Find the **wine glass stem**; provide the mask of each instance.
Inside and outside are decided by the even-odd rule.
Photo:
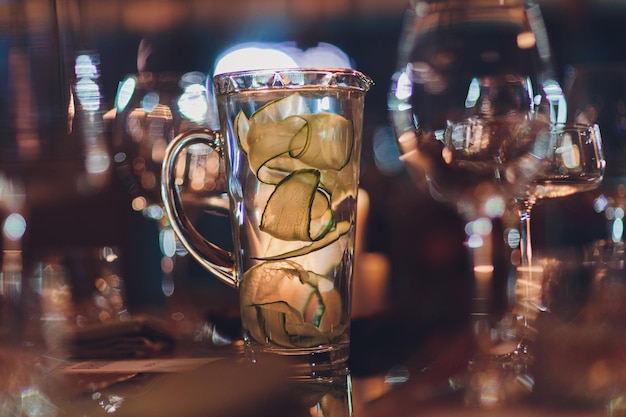
[[[492,287],[494,269],[492,249],[493,249],[493,243],[491,227],[489,227],[488,232],[469,235],[467,243],[471,251],[473,265],[474,291],[473,304],[471,313],[473,330],[479,353],[487,353],[492,345],[490,315]]]
[[[518,204],[518,208],[520,223],[520,267],[518,268],[517,289],[516,294],[521,298],[519,303],[521,310],[523,329],[524,333],[532,327],[536,313],[536,307],[532,306],[539,306],[541,294],[541,282],[536,282],[541,275],[536,273],[533,263],[533,256],[531,232],[531,213],[534,202],[530,201],[523,201]]]
[[[520,234],[520,255],[521,257],[520,262],[523,267],[529,267],[532,263],[531,225],[531,212],[533,204],[530,202],[523,202],[519,204]]]

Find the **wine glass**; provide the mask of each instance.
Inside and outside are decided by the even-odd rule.
[[[500,240],[492,235],[493,221],[503,215],[509,201],[525,189],[540,169],[549,149],[551,124],[555,110],[545,87],[555,83],[549,76],[549,50],[537,8],[517,0],[502,1],[484,0],[462,1],[417,1],[410,10],[399,46],[399,70],[394,74],[389,99],[390,114],[404,162],[420,184],[426,184],[434,196],[453,203],[466,222],[467,244],[472,256],[474,275],[474,298],[471,324],[477,350],[470,361],[471,369],[463,381],[467,402],[485,405],[503,402],[519,394],[503,377],[502,369],[493,361],[496,344],[492,337],[493,318],[491,312],[494,267],[493,250]],[[485,378],[487,370],[495,372],[492,378]]]
[[[532,361],[532,354],[529,350],[529,344],[535,337],[536,330],[534,326],[535,319],[540,312],[548,310],[543,301],[543,277],[541,265],[534,264],[531,235],[531,212],[536,203],[543,199],[564,197],[577,193],[593,190],[602,182],[606,165],[599,125],[572,124],[557,125],[552,129],[550,149],[541,168],[523,194],[514,198],[520,222],[520,262],[516,284],[517,312],[521,325],[518,335],[521,339],[516,350],[511,353],[511,357],[518,356],[518,361]]]
[[[620,214],[626,207],[626,189],[623,184],[626,171],[626,65],[618,63],[602,63],[600,64],[579,64],[568,67],[564,83],[567,99],[567,116],[572,122],[586,124],[598,124],[601,128],[606,161],[606,170],[602,184],[594,203],[598,212],[604,212],[606,219],[608,243],[613,246],[624,245],[623,226],[623,218]]]

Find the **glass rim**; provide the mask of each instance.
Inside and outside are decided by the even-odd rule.
[[[556,133],[562,132],[573,131],[583,132],[584,131],[589,131],[600,132],[600,126],[596,123],[572,122],[567,122],[565,123],[558,123],[552,126],[552,131]]]
[[[249,69],[218,74],[213,77],[215,92],[219,95],[238,93],[248,91],[272,90],[306,88],[339,88],[367,92],[374,84],[373,80],[359,70],[348,68],[302,67],[292,68]]]

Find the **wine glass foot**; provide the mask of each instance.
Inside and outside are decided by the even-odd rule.
[[[531,394],[534,386],[534,378],[529,368],[526,355],[516,351],[508,354],[503,357],[492,357],[487,360],[488,364],[483,364],[480,368],[471,370],[465,388],[465,404],[469,406],[476,406],[484,408],[492,408],[514,404],[519,402]]]
[[[532,370],[534,359],[528,340],[522,339],[517,342],[509,343],[502,343],[495,346],[493,350],[475,356],[467,362],[467,371],[462,375],[453,377],[449,379],[450,386],[463,392],[463,399],[466,406],[484,408],[495,408],[515,404],[527,398],[533,391],[535,381]]]
[[[505,354],[496,356],[494,359],[500,366],[503,372],[518,376],[523,376],[532,378],[531,371],[535,359],[529,342],[525,339],[520,340],[515,349]]]

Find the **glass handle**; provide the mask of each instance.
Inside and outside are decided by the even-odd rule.
[[[185,213],[179,187],[176,183],[176,161],[183,150],[194,144],[202,144],[207,145],[221,154],[220,133],[207,129],[199,129],[185,132],[174,138],[168,145],[163,162],[162,173],[161,193],[164,207],[173,229],[180,241],[195,260],[207,270],[229,286],[236,288],[238,283],[234,273],[234,262],[232,252],[227,251],[207,240],[199,233]]]

